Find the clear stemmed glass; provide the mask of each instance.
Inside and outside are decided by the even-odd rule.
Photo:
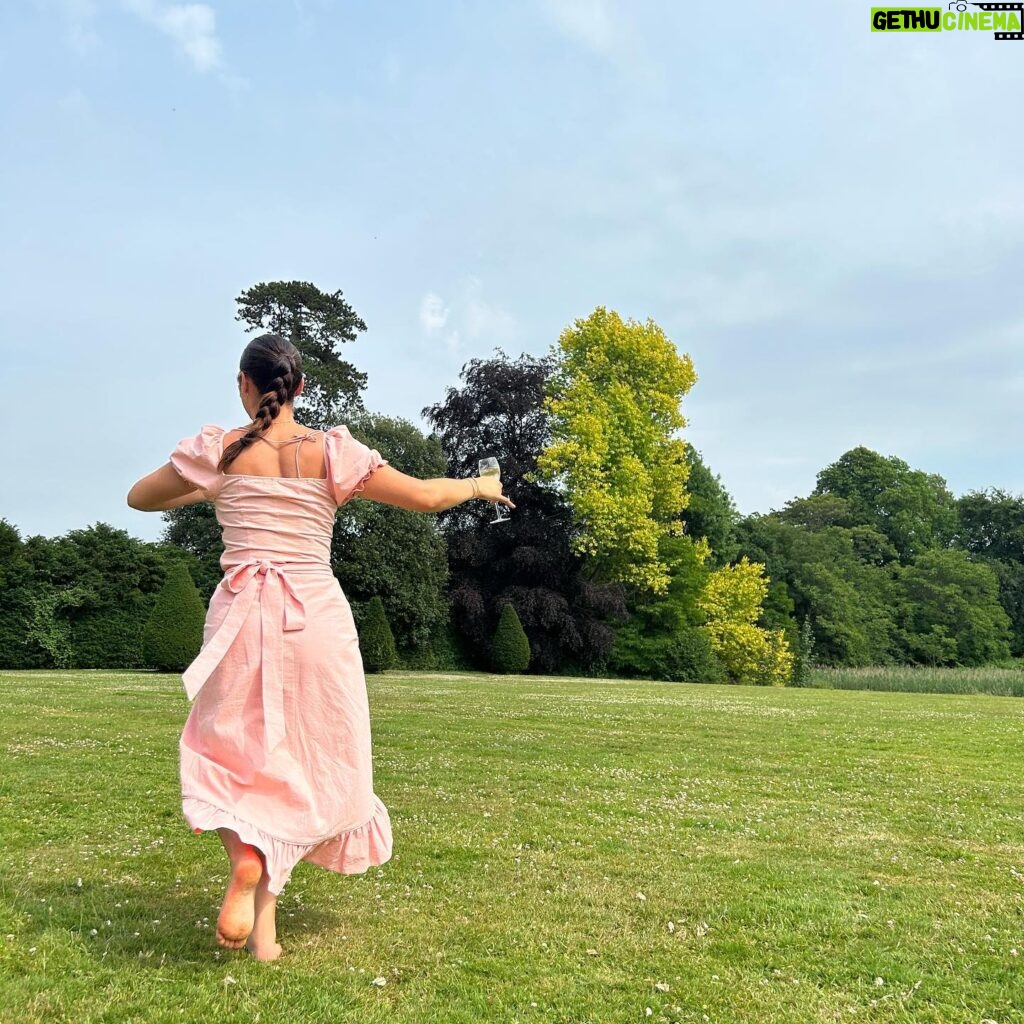
[[[493,476],[500,479],[500,469],[499,464],[496,458],[490,457],[478,461],[478,472],[480,477],[489,476]],[[499,502],[494,502],[496,518],[488,522],[488,525],[507,522],[511,520],[507,514],[503,514],[503,507]]]

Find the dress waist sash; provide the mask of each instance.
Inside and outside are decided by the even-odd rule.
[[[254,558],[228,568],[219,585],[236,594],[221,624],[183,674],[182,678],[189,700],[193,700],[225,656],[244,624],[254,601],[259,601],[261,625],[261,675],[266,751],[273,751],[285,737],[284,694],[284,631],[295,631],[305,628],[305,608],[289,578],[294,572],[333,576],[330,565],[324,562],[276,561],[265,558]]]

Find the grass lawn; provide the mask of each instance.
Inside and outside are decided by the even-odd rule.
[[[1014,698],[431,674],[370,676],[376,790],[391,811],[396,846],[391,862],[360,875],[340,876],[300,863],[278,904],[283,958],[268,965],[217,947],[213,931],[228,865],[215,834],[192,835],[180,814],[176,745],[188,706],[177,675],[84,672],[0,672],[0,838],[0,1022],[147,1022],[615,1022],[1024,1022],[1024,701]]]

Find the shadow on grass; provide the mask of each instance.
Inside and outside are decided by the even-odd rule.
[[[223,889],[212,886],[207,879],[183,879],[181,884],[167,888],[155,883],[125,880],[104,882],[66,877],[43,878],[25,877],[5,886],[8,907],[19,920],[18,930],[35,945],[53,944],[75,947],[98,961],[154,967],[188,965],[190,969],[218,970],[233,957],[250,957],[245,950],[222,949],[216,942],[216,921]],[[282,921],[282,908],[279,903],[278,930],[284,937],[340,928],[341,914],[303,906],[287,907],[288,916]]]

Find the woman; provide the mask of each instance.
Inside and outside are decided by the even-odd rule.
[[[211,424],[177,443],[166,464],[133,485],[126,499],[133,509],[159,511],[211,499],[223,532],[222,579],[210,600],[201,651],[182,676],[193,703],[179,744],[183,815],[195,832],[217,830],[230,860],[231,873],[216,930],[221,946],[247,949],[261,961],[281,955],[275,924],[276,899],[299,859],[342,873],[360,873],[391,858],[392,836],[388,810],[373,791],[370,720],[362,661],[350,606],[329,564],[336,509],[356,495],[416,511],[435,513],[476,497],[515,508],[494,477],[420,479],[403,474],[340,426],[322,432],[304,429],[294,419],[294,400],[304,388],[300,352],[283,337],[268,333],[249,342],[242,355],[237,379],[240,397],[251,424],[230,430]]]

